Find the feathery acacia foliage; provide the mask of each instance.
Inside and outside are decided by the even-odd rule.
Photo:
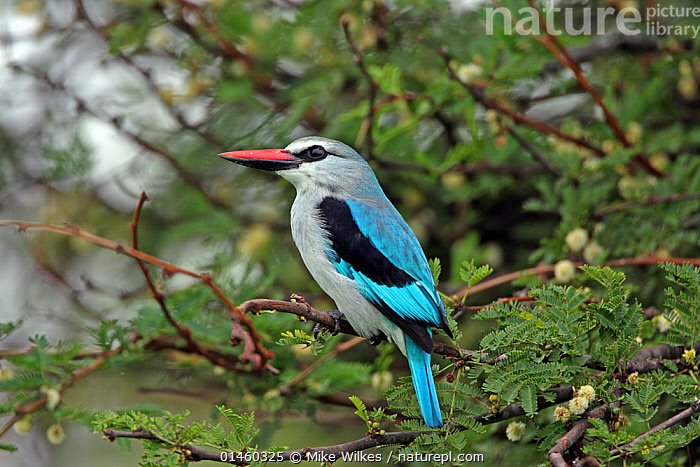
[[[8,396],[0,402],[0,438],[11,428],[22,434],[39,418],[60,426],[77,422],[125,446],[137,439],[144,445],[142,465],[172,465],[203,460],[223,461],[221,452],[242,454],[225,460],[243,464],[262,464],[264,451],[286,460],[306,446],[272,446],[268,418],[296,414],[307,424],[355,408],[358,434],[327,447],[334,454],[396,444],[400,453],[480,452],[488,465],[505,465],[514,458],[560,465],[590,456],[613,465],[680,465],[698,452],[692,441],[699,437],[697,376],[700,347],[700,209],[699,40],[674,35],[644,37],[512,34],[499,18],[491,35],[484,34],[485,9],[460,10],[457,2],[396,0],[294,2],[129,0],[75,1],[62,14],[49,2],[17,0],[12,14],[36,22],[37,42],[30,57],[16,53],[13,41],[33,42],[32,37],[2,37],[12,81],[0,88],[3,103],[31,102],[39,112],[1,112],[0,207],[2,218],[36,219],[38,224],[0,221],[0,225],[47,232],[26,238],[2,234],[3,277],[17,278],[4,308],[21,310],[0,325],[0,390]],[[214,155],[229,149],[280,147],[307,133],[328,136],[352,144],[368,159],[384,188],[424,245],[456,339],[436,333],[434,372],[446,430],[430,430],[423,424],[407,370],[390,345],[371,348],[346,337],[353,331],[342,321],[340,335],[311,335],[314,322],[333,328],[332,320],[316,310],[333,307],[310,278],[293,247],[287,226],[292,187],[260,174],[227,165]],[[188,398],[169,406],[85,407],[67,395],[99,369],[117,369],[130,376],[139,366],[162,375],[162,386],[185,393],[200,385],[214,398],[209,421],[187,419]],[[34,330],[46,316],[61,316],[86,333]],[[503,0],[516,22],[527,14],[528,0]],[[588,7],[618,9],[630,2],[594,1]],[[582,21],[583,8],[563,2]],[[524,423],[523,433],[505,427],[512,422]],[[89,247],[88,242],[130,258]],[[305,297],[283,302],[293,292]]]

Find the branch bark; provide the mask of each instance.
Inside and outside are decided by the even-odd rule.
[[[638,444],[647,437],[662,430],[667,429],[689,418],[700,411],[700,401],[696,398],[687,409],[653,427],[630,442],[624,445],[610,451],[610,456],[625,455],[627,450]]]
[[[121,346],[114,349],[103,351],[84,366],[73,373],[73,376],[64,383],[58,388],[58,392],[63,396],[63,393],[77,382],[84,378],[98,369],[111,357],[121,352],[122,348]],[[43,395],[40,399],[28,402],[17,407],[14,414],[0,429],[0,438],[19,420],[26,415],[34,412],[46,406],[48,400],[47,395]]]
[[[586,432],[593,424],[588,419],[602,419],[608,417],[612,409],[619,407],[621,393],[619,389],[614,389],[613,392],[617,398],[610,408],[608,405],[603,405],[588,412],[587,418],[579,420],[565,435],[556,441],[548,453],[548,460],[553,467],[569,467],[564,458],[566,451],[574,445],[578,440],[584,436]]]
[[[469,288],[468,290],[470,294],[476,293],[516,280],[525,274],[531,274],[536,275],[553,273],[555,264],[548,264],[525,269],[518,271],[504,274],[481,282]],[[688,263],[696,266],[700,266],[700,259],[696,258],[674,257],[660,257],[654,254],[636,258],[623,258],[612,260],[601,265],[613,268],[628,266],[651,265],[663,262],[667,262],[675,264],[681,264]],[[467,291],[466,287],[455,294],[455,298],[462,298]],[[573,262],[573,266],[576,268],[588,263],[580,262]]]
[[[250,362],[257,371],[277,371],[268,362],[275,354],[263,346],[261,337],[255,328],[250,317],[240,311],[218,286],[214,281],[212,275],[208,273],[199,273],[185,269],[129,246],[121,242],[115,242],[82,230],[76,224],[68,224],[64,226],[48,224],[10,220],[0,220],[0,227],[16,227],[19,232],[30,231],[40,231],[51,232],[81,238],[93,244],[142,261],[161,267],[168,273],[179,273],[198,279],[211,289],[228,309],[228,316],[233,321],[232,332],[232,346],[243,341],[244,347],[240,360],[245,363]],[[241,325],[245,327],[247,331],[243,330]]]

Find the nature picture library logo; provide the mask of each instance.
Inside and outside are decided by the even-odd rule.
[[[590,7],[587,0],[566,4],[557,0],[542,0],[536,3],[537,9],[530,6],[514,10],[504,7],[486,8],[486,35],[493,35],[496,28],[505,34],[536,35],[547,33],[554,35],[565,33],[572,36],[585,35],[604,35],[614,30],[624,35],[632,36],[641,34],[695,39],[700,32],[700,6],[683,6],[666,3],[655,3],[647,2],[644,7],[629,6],[618,9],[611,7]]]

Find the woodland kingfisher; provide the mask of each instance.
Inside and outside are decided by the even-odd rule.
[[[427,259],[415,235],[382,190],[372,169],[356,151],[341,142],[321,137],[305,137],[295,140],[284,149],[245,150],[219,154],[225,159],[245,166],[274,172],[293,184],[297,193],[291,209],[291,233],[303,261],[314,279],[336,304],[339,310],[336,320],[342,313],[358,334],[375,344],[385,337],[396,345],[408,360],[413,383],[423,418],[429,427],[440,428],[443,423],[431,368],[432,327],[440,328],[452,336],[441,299],[436,289]]]

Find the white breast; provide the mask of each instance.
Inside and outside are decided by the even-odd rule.
[[[291,226],[292,236],[306,266],[314,279],[325,292],[331,297],[357,333],[366,338],[376,336],[380,330],[405,353],[405,345],[403,339],[403,332],[361,295],[354,281],[337,272],[333,264],[328,258],[326,251],[328,243],[326,231],[322,228],[317,206],[328,193],[299,191],[291,208]]]

